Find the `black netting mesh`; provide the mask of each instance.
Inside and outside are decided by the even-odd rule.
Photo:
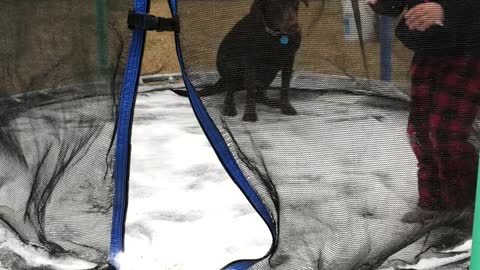
[[[407,124],[410,100],[410,66],[413,54],[395,38],[389,56],[392,63],[392,81],[380,80],[382,50],[379,35],[379,18],[364,2],[360,4],[365,44],[365,59],[363,57],[351,17],[351,1],[310,1],[307,8],[302,1],[260,0],[254,1],[178,0],[178,13],[181,23],[180,43],[187,77],[199,92],[203,104],[222,135],[248,180],[269,210],[277,235],[271,254],[248,269],[323,269],[336,270],[359,269],[393,269],[406,264],[414,264],[422,258],[449,256],[442,252],[471,239],[472,209],[468,203],[451,207],[455,199],[433,202],[427,213],[415,208],[419,200],[419,189],[437,191],[440,187],[424,182],[420,189],[417,180],[417,161],[407,135]],[[460,183],[465,175],[476,175],[475,155],[464,153],[460,155],[425,150],[426,154],[433,153],[454,163],[461,159],[472,161],[437,174],[442,179],[443,190],[450,188],[457,197],[470,196],[475,184]],[[282,93],[282,67],[289,78],[289,58],[295,55],[289,93]],[[440,74],[478,79],[479,68],[469,60],[469,74],[452,71]],[[430,131],[434,138],[445,137],[456,129]],[[468,258],[443,269],[466,269]],[[440,73],[431,72],[419,83],[437,80]],[[301,43],[297,31],[295,5],[299,5],[298,20],[302,34]],[[443,66],[442,59],[452,59],[444,56],[438,56],[435,67]],[[405,215],[410,214],[422,214],[420,221]],[[427,155],[423,163],[440,161]],[[418,59],[417,67],[429,72]],[[478,98],[476,93],[468,98],[475,102]],[[467,185],[464,190],[454,189],[463,184]],[[460,63],[458,70],[465,70]],[[478,93],[478,84],[473,91]],[[474,135],[469,140],[476,142]]]
[[[132,5],[132,1],[21,1],[5,0],[0,3],[0,135],[0,269],[86,269],[106,264],[109,254],[112,217],[113,175],[115,147],[114,138],[118,105],[131,33],[126,26],[127,11]]]

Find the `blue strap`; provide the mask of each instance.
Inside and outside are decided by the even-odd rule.
[[[119,265],[115,260],[116,256],[124,250],[124,243],[125,223],[128,192],[131,130],[133,110],[140,73],[140,66],[143,53],[145,35],[145,31],[140,29],[134,30],[129,50],[120,102],[118,117],[117,128],[116,146],[114,176],[114,196],[111,237],[109,262],[119,270]],[[148,0],[135,0],[135,11],[142,12],[147,12]]]
[[[221,269],[224,270],[247,270],[257,262],[257,260],[246,260],[242,261],[234,262],[223,268]]]
[[[195,89],[189,80],[186,76],[182,53],[179,44],[179,37],[177,32],[175,35],[177,47],[176,48],[179,61],[182,72],[185,85],[189,94],[190,101],[194,112],[206,136],[227,172],[243,193],[268,226],[273,238],[273,243],[275,243],[277,238],[275,221],[272,218],[268,209],[248,181],[238,165],[223,137],[220,133],[215,124],[208,114]],[[244,260],[232,263],[225,267],[224,270],[242,270],[247,269],[254,264],[257,260]],[[176,16],[176,0],[169,0],[173,16]]]

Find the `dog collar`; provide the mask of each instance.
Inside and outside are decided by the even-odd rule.
[[[267,26],[265,26],[265,31],[269,34],[275,37],[280,37],[279,41],[281,45],[287,45],[289,42],[289,36],[284,33],[279,31],[275,31],[271,29]]]

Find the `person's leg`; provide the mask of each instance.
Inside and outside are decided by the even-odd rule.
[[[446,209],[450,210],[463,209],[473,204],[475,197],[475,190],[477,174],[477,150],[469,141],[472,130],[472,126],[477,114],[480,95],[480,58],[467,57],[466,58],[446,60],[439,75],[439,86],[434,98],[433,111],[429,121],[430,129],[430,136],[434,150],[435,158],[438,164],[442,206]]]
[[[410,110],[407,131],[412,149],[418,161],[418,189],[419,195],[418,206],[426,210],[436,210],[439,208],[440,192],[440,185],[438,177],[438,168],[433,156],[433,147],[430,141],[429,136],[430,131],[429,126],[429,119],[432,109],[432,99],[435,88],[435,82],[433,75],[436,70],[436,63],[427,57],[421,57],[415,56],[411,69],[411,97]]]

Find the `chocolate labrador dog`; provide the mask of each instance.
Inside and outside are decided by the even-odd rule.
[[[290,102],[288,94],[295,56],[301,42],[301,33],[298,21],[298,10],[301,1],[308,5],[307,0],[255,0],[251,8],[250,13],[240,20],[224,38],[220,45],[217,56],[217,67],[220,77],[217,83],[198,92],[199,96],[206,96],[226,91],[223,114],[229,116],[233,116],[237,114],[234,95],[235,91],[246,90],[246,104],[243,121],[257,122],[256,103],[263,103],[270,106],[279,108],[284,115],[295,115],[296,111]],[[276,100],[267,98],[265,92],[276,76],[281,70],[281,88],[280,99]],[[184,96],[186,91],[173,91]]]

